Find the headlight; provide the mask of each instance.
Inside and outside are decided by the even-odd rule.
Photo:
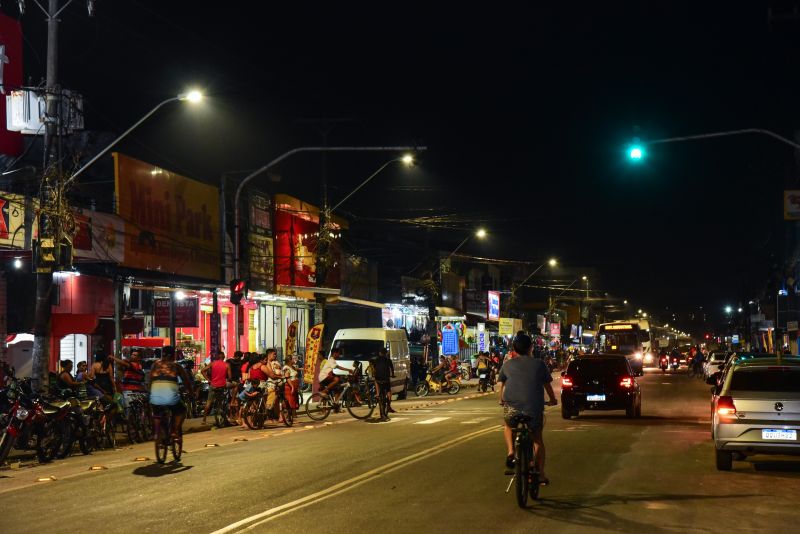
[[[26,409],[22,407],[18,407],[15,416],[20,420],[24,420],[28,417],[29,413],[30,412]]]
[[[634,358],[638,360],[642,360],[643,357],[641,352],[637,352],[634,354]]]

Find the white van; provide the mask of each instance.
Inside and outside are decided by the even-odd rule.
[[[407,394],[410,375],[410,355],[407,334],[404,329],[374,328],[350,328],[338,330],[331,346],[331,350],[338,348],[343,352],[337,362],[341,367],[352,369],[357,361],[362,362],[362,367],[365,371],[370,360],[376,357],[379,349],[387,348],[394,367],[395,377],[391,382],[392,393],[397,395],[399,399],[404,399]],[[337,375],[345,372],[336,370]]]

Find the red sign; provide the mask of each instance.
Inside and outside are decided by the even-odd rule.
[[[554,337],[559,336],[559,338],[561,333],[560,330],[560,323],[551,323],[550,326],[550,335]]]
[[[217,353],[221,350],[220,339],[220,313],[212,313],[210,316],[210,333],[209,338],[210,352],[212,355]]]
[[[175,327],[180,327],[197,328],[198,324],[199,298],[185,298],[184,300],[174,300],[175,312]],[[155,306],[155,327],[170,327],[170,298],[154,298]]]
[[[7,95],[10,91],[19,89],[23,82],[23,69],[22,34],[21,25],[19,21],[0,12],[0,93]],[[21,133],[8,131],[6,127],[6,105],[1,105],[0,110],[0,154],[19,156],[23,150],[23,138]]]

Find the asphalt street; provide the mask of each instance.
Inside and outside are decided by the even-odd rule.
[[[565,422],[558,408],[548,408],[545,434],[550,485],[541,490],[541,499],[523,510],[517,507],[513,493],[505,494],[509,478],[504,475],[500,409],[497,395],[469,393],[459,398],[413,399],[395,405],[402,409],[387,423],[357,421],[342,413],[321,424],[302,421],[290,430],[280,427],[253,432],[232,428],[188,435],[182,464],[160,466],[137,457],[153,458],[152,445],[143,444],[34,467],[0,471],[0,532],[394,532],[499,532],[736,532],[785,530],[795,518],[794,497],[800,490],[800,459],[765,456],[734,464],[733,472],[716,472],[708,421],[708,385],[683,375],[648,371],[640,380],[643,390],[643,417],[629,420],[622,412],[593,412]]]

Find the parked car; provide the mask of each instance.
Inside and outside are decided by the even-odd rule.
[[[712,418],[712,434],[714,442],[716,466],[718,470],[731,470],[734,458],[741,460],[750,455],[759,454],[781,454],[800,455],[800,443],[797,438],[800,427],[800,357],[776,357],[770,358],[745,358],[734,361],[725,374],[722,382],[715,389]],[[711,376],[709,383],[718,377]]]
[[[570,362],[566,371],[562,372],[561,395],[562,418],[569,419],[584,410],[625,410],[628,417],[639,417],[641,413],[641,389],[635,377],[642,376],[642,372],[634,372],[627,357],[623,355],[600,354],[578,358]]]
[[[708,356],[703,365],[704,378],[708,379],[708,377],[719,371],[726,362],[727,351],[713,351]]]

